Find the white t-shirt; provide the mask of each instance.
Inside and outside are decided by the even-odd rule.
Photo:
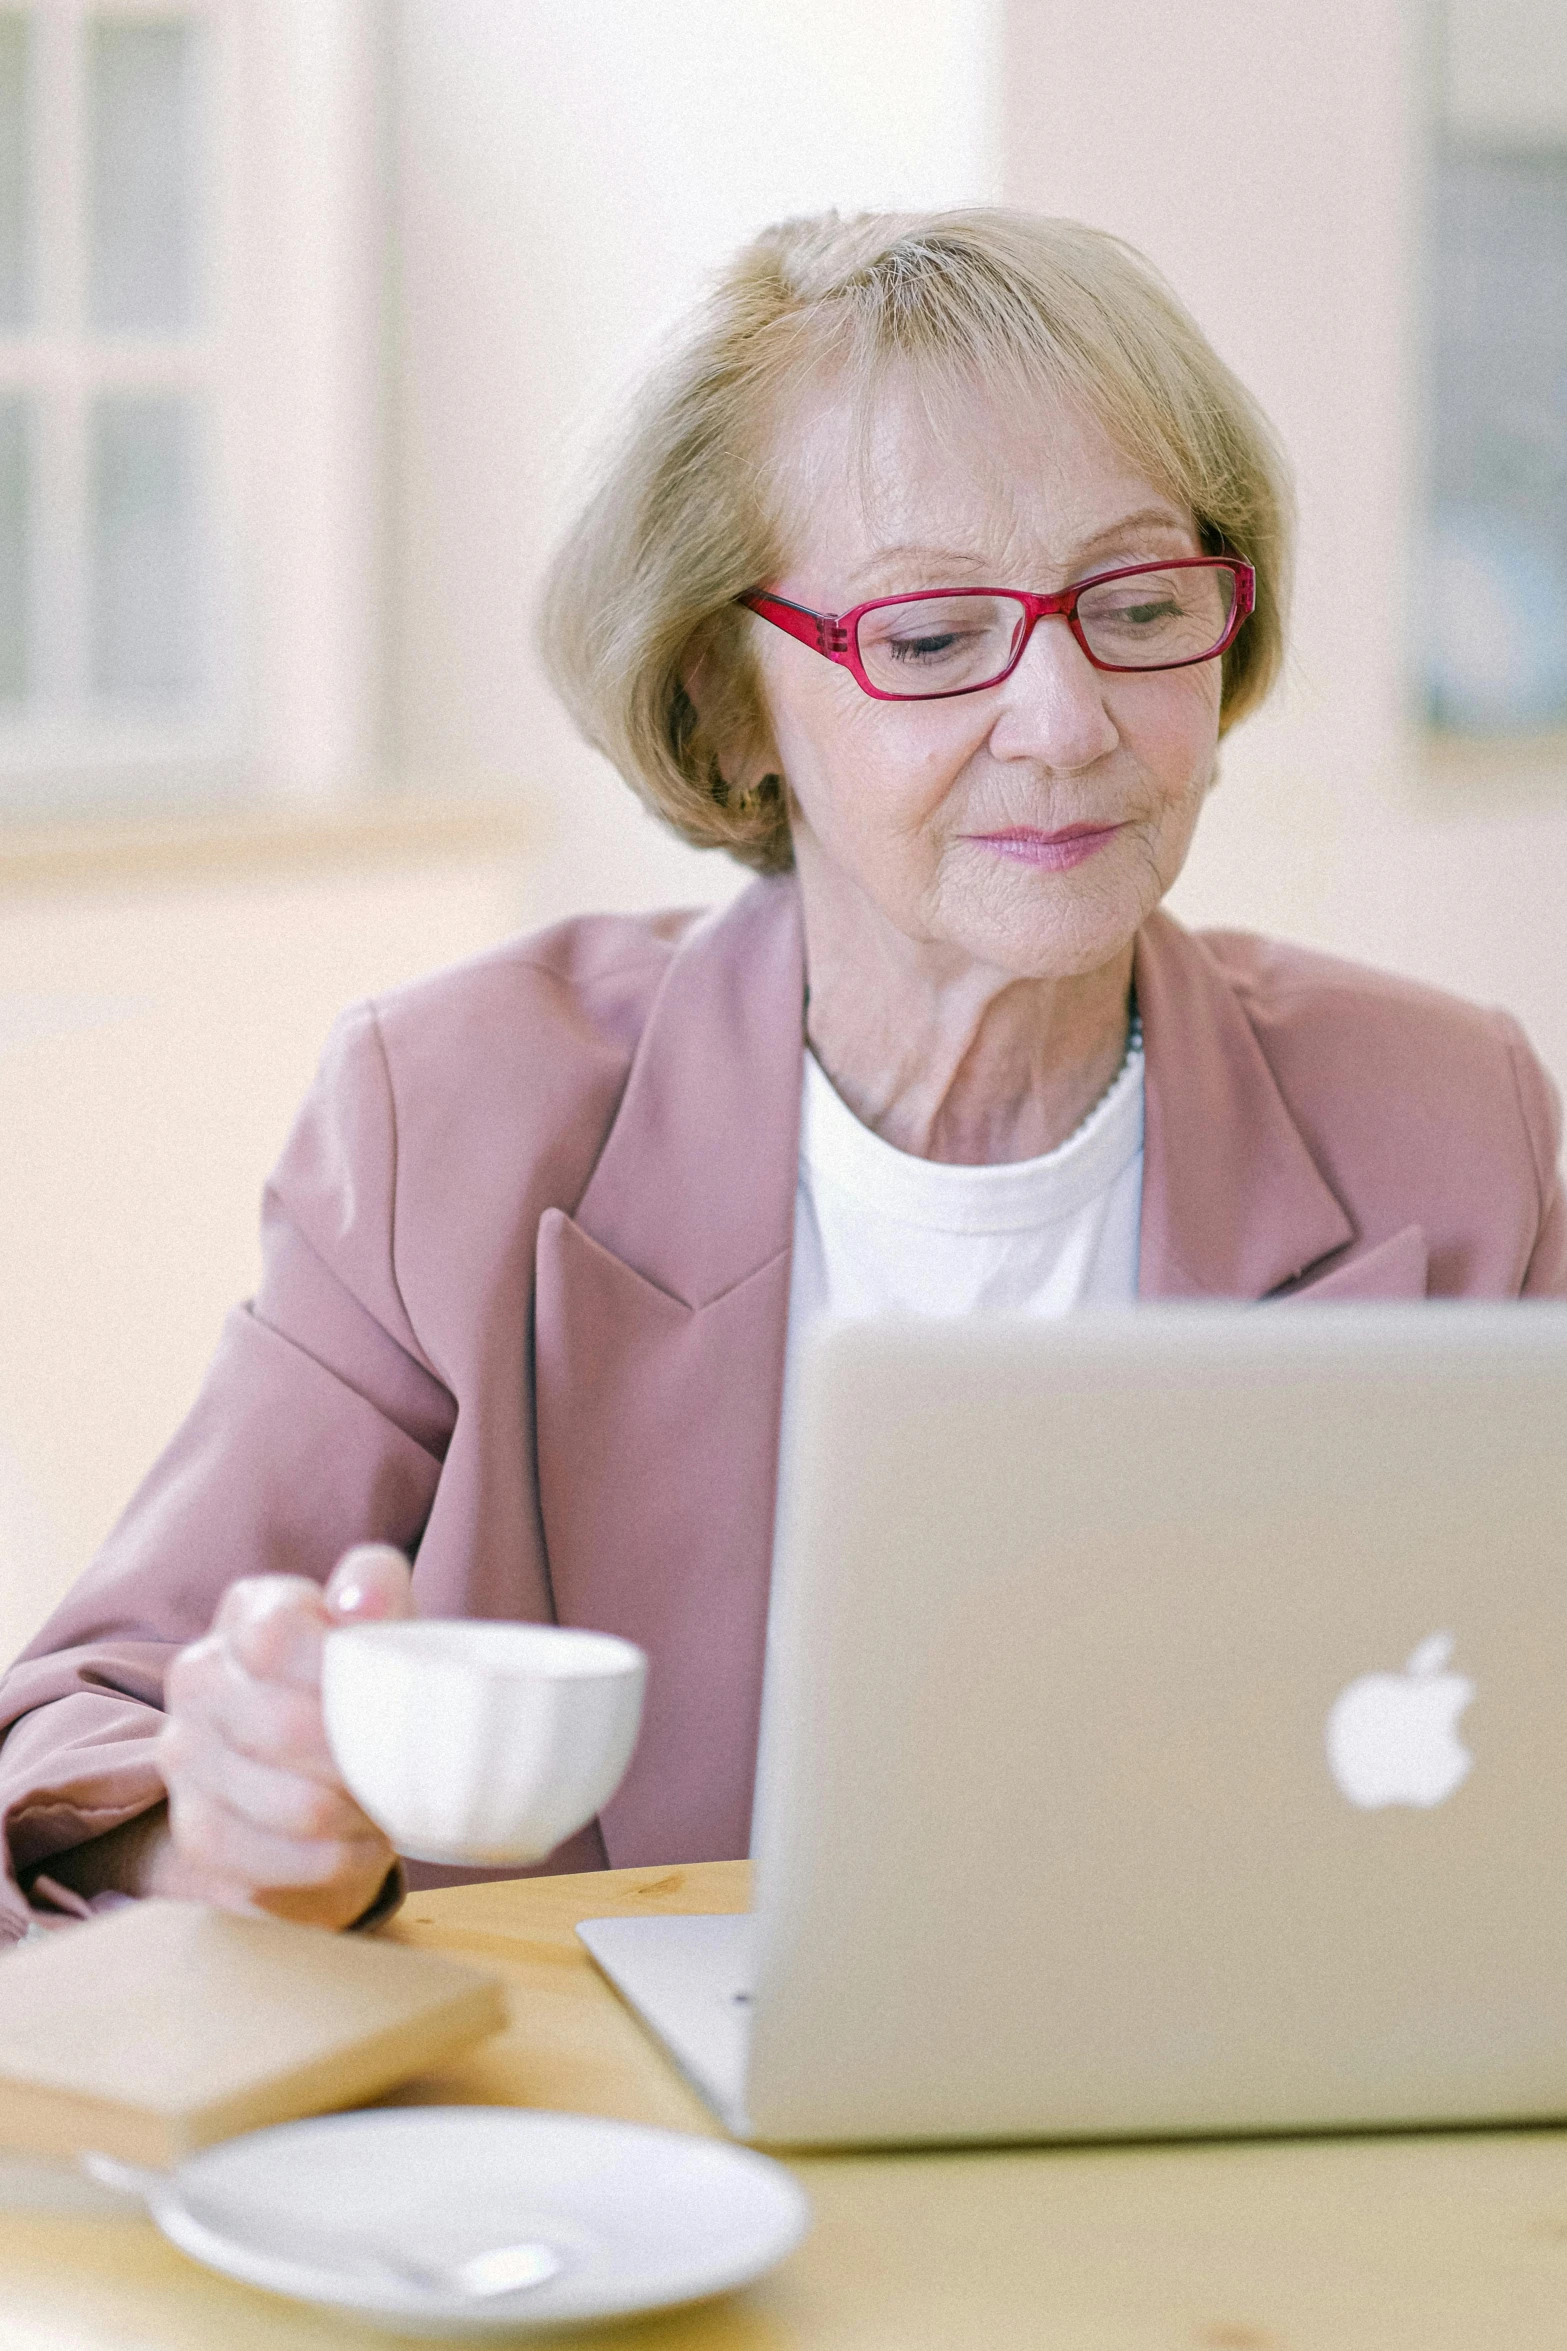
[[[976,1167],[937,1163],[900,1152],[854,1118],[809,1050],[805,1056],[781,1438],[780,1511],[791,1447],[796,1372],[803,1333],[821,1318],[863,1319],[905,1314],[946,1317],[998,1312],[1055,1317],[1087,1303],[1131,1303],[1137,1294],[1143,1161],[1144,1059],[1139,1025],[1134,1024],[1126,1060],[1114,1083],[1074,1133],[1054,1151],[1031,1160]],[[767,1633],[769,1665],[777,1636],[775,1613],[770,1609]]]
[[[1132,1302],[1137,1292],[1143,1151],[1144,1055],[1135,1028],[1126,1061],[1111,1087],[1072,1135],[1052,1152],[1028,1161],[975,1166],[934,1162],[900,1152],[854,1118],[811,1053],[805,1056],[788,1335],[791,1360],[806,1329],[820,1319],[873,1319],[893,1315],[951,1317],[1000,1312],[1053,1317],[1087,1303]]]

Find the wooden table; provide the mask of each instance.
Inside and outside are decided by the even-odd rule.
[[[796,2164],[817,2211],[815,2232],[788,2262],[748,2292],[698,2309],[568,2338],[585,2351],[614,2344],[628,2351],[1164,2351],[1559,2351],[1567,2341],[1567,2133],[1526,2132],[1077,2150],[1044,2149],[815,2157]],[[511,2103],[589,2111],[706,2132],[715,2125],[594,1970],[571,1931],[578,1918],[615,1911],[730,1910],[745,1906],[744,1864],[488,1885],[412,1898],[390,1934],[469,1958],[504,1975],[514,1994],[510,2029],[404,2094],[409,2101]],[[306,2351],[387,2341],[366,2328],[235,2285],[186,2262],[144,2221],[63,2170],[0,2161],[0,2351]]]

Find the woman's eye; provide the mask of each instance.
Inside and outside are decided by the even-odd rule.
[[[1016,623],[1010,608],[990,596],[913,599],[870,616],[859,640],[860,654],[874,680],[878,675],[892,692],[955,691],[1004,667]]]
[[[1144,626],[1180,617],[1180,607],[1174,599],[1169,597],[1158,600],[1123,604],[1100,612],[1099,617],[1115,623],[1137,626]]]
[[[956,649],[961,641],[956,631],[913,638],[894,638],[886,640],[884,649],[895,661],[926,661],[943,657]]]

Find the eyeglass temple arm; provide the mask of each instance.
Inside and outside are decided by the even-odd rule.
[[[753,591],[740,596],[739,602],[812,649],[829,656],[847,650],[847,636],[836,616],[818,613],[762,591]]]

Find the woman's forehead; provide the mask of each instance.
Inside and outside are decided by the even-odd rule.
[[[777,432],[775,489],[790,568],[829,574],[860,597],[914,582],[909,566],[959,578],[962,571],[1025,562],[1031,577],[1056,568],[1068,574],[1082,555],[1126,529],[1159,537],[1192,534],[1192,515],[1125,457],[1085,406],[1045,386],[1016,391],[944,386],[936,391],[905,376],[858,397],[842,383],[818,385],[793,402]]]

